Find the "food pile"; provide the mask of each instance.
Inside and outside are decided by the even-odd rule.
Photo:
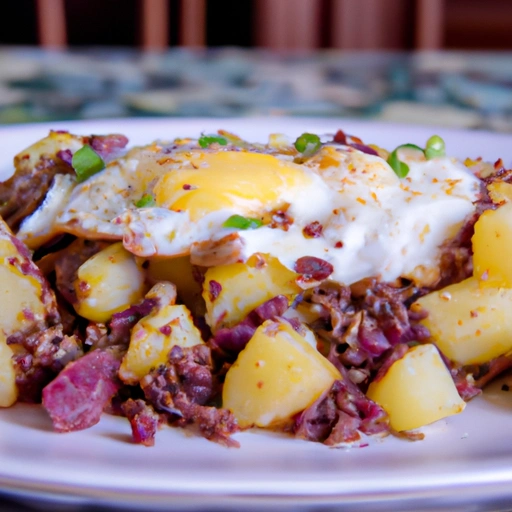
[[[397,435],[411,439],[422,438],[418,428],[460,412],[487,382],[512,365],[512,317],[506,313],[512,303],[512,268],[503,256],[512,250],[512,173],[499,160],[494,164],[446,157],[444,140],[434,135],[421,147],[408,143],[388,151],[342,132],[321,137],[307,132],[295,140],[273,133],[266,144],[248,142],[221,129],[215,134],[157,142],[129,149],[124,135],[76,135],[56,130],[14,157],[15,174],[0,186],[0,293],[3,305],[0,327],[0,407],[20,402],[42,403],[58,432],[81,430],[96,424],[104,412],[127,417],[135,442],[150,446],[164,423],[193,430],[207,438],[228,446],[239,445],[232,435],[251,426],[279,430],[303,439],[335,445],[357,441],[364,435]]]

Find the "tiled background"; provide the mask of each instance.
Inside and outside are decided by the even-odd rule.
[[[284,116],[321,116],[352,117],[512,132],[512,53],[503,52],[479,53],[450,52],[434,53],[408,53],[345,52],[322,50],[307,54],[294,53],[278,54],[265,51],[229,48],[194,51],[185,49],[172,49],[164,53],[144,53],[131,49],[76,50],[61,52],[49,52],[34,48],[0,47],[0,124],[77,119],[147,116],[231,117],[263,115]]]

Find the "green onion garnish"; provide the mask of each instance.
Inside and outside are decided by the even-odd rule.
[[[427,160],[445,155],[445,143],[443,139],[437,135],[433,135],[427,141],[425,150],[414,144],[404,144],[397,147],[388,157],[387,162],[400,179],[406,177],[409,171],[409,167],[406,163],[401,161],[398,156],[398,150],[407,148],[421,151],[425,156]]]
[[[419,151],[423,153],[423,149],[420,147],[414,144],[410,143],[406,143],[397,147],[396,150],[405,149],[413,149]]]
[[[399,178],[403,178],[406,177],[409,171],[409,166],[405,163],[399,160],[397,152],[399,148],[396,148],[393,152],[389,154],[387,162]]]
[[[148,194],[141,196],[141,199],[134,203],[137,208],[142,208],[154,206],[155,204],[155,200],[153,196],[149,194]]]
[[[227,141],[228,142],[226,138],[222,136],[213,134],[214,135],[202,135],[198,140],[199,146],[202,148],[206,148],[210,145],[214,143],[216,143],[220,145],[227,145]]]
[[[432,158],[445,156],[445,143],[443,139],[437,135],[432,135],[428,140],[426,144],[425,155],[428,160],[432,159]]]
[[[405,178],[409,172],[409,166],[404,162],[399,159],[398,154],[399,149],[412,149],[417,150],[423,153],[423,149],[414,144],[408,143],[398,146],[388,157],[387,162],[399,178]]]
[[[99,172],[105,168],[105,163],[99,154],[89,145],[85,145],[73,154],[72,161],[72,166],[76,173],[78,184],[86,180],[90,177]]]
[[[224,222],[223,227],[241,229],[241,230],[254,229],[261,227],[263,224],[261,220],[252,218],[248,218],[238,215],[233,215]]]
[[[304,155],[308,156],[313,154],[321,148],[321,142],[319,136],[315,134],[308,133],[304,133],[298,137],[295,142],[294,145],[297,150]]]

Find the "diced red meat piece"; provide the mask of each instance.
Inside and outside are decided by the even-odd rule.
[[[110,160],[114,157],[115,158],[122,149],[125,148],[128,143],[128,139],[126,136],[119,134],[111,134],[107,135],[93,135],[90,139],[90,146],[105,160]]]
[[[43,390],[43,405],[51,417],[55,430],[62,432],[74,431],[88,428],[98,423],[103,410],[111,398],[118,390],[120,386],[117,376],[120,363],[109,351],[94,350],[76,361],[71,363],[49,384]]]
[[[138,444],[142,444],[146,446],[153,446],[155,441],[155,435],[158,429],[160,422],[160,417],[151,406],[147,404],[142,400],[136,400],[130,399],[122,404],[122,410],[124,414],[129,421],[132,429],[132,437],[134,442]]]
[[[218,330],[211,345],[229,353],[237,354],[244,348],[258,327],[267,320],[276,318],[282,316],[288,308],[288,299],[284,296],[279,295],[265,302],[251,311],[245,319],[234,327],[228,328],[223,328]]]

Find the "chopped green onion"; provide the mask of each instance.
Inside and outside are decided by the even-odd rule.
[[[136,202],[135,201],[135,206],[138,208],[150,207],[155,205],[155,201],[153,196],[149,194],[147,194],[143,196],[142,195],[141,199]]]
[[[90,177],[99,172],[105,168],[105,163],[98,153],[88,145],[82,146],[82,148],[75,152],[72,158],[72,166],[76,173],[78,184],[86,180]]]
[[[213,134],[214,135],[203,135],[199,138],[198,142],[200,147],[202,148],[206,148],[210,145],[214,143],[216,143],[220,145],[227,145],[227,141],[228,142],[226,138],[222,136]]]
[[[389,154],[387,162],[399,178],[405,178],[409,172],[409,167],[406,163],[401,161],[398,156],[398,150],[409,145],[404,145],[396,148],[393,152]]]
[[[423,153],[423,149],[420,147],[414,144],[410,143],[406,143],[397,147],[396,150],[405,149],[412,149],[417,150]]]
[[[428,160],[432,159],[432,158],[445,156],[445,143],[443,139],[437,135],[432,135],[428,140],[426,144],[425,155]]]
[[[263,224],[261,220],[252,218],[248,218],[238,215],[233,215],[224,222],[223,227],[241,229],[241,230],[254,229],[261,227]]]
[[[321,141],[318,135],[309,133],[304,133],[296,139],[294,144],[295,148],[301,153],[308,156],[313,154],[320,149],[321,145]]]
[[[428,139],[425,150],[414,144],[404,144],[397,147],[393,152],[389,154],[387,161],[390,166],[400,179],[406,177],[409,171],[409,166],[398,158],[398,151],[401,149],[412,149],[420,151],[424,154],[427,159],[431,159],[437,157],[445,155],[445,145],[444,141],[441,137],[434,135]]]

